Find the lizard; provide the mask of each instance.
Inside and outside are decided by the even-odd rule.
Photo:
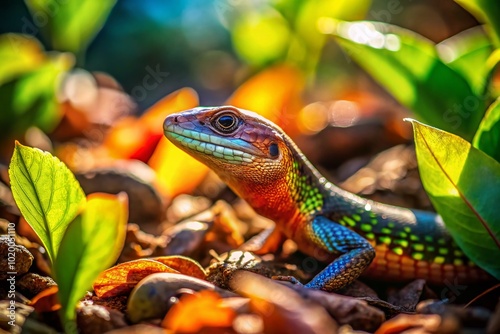
[[[442,218],[435,213],[393,206],[376,202],[356,195],[342,189],[326,179],[307,159],[290,137],[277,125],[256,113],[231,106],[200,107],[167,116],[163,125],[165,136],[178,147],[213,170],[237,195],[245,200],[257,213],[274,221],[275,229],[254,238],[254,249],[262,254],[275,250],[287,238],[294,240],[299,250],[317,261],[330,263],[304,286],[329,291],[337,291],[351,283],[362,274],[369,278],[390,281],[402,281],[421,278],[438,285],[459,281],[464,284],[488,280],[492,277],[474,264],[457,245],[445,227]]]

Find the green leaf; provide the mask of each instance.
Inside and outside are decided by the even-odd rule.
[[[500,62],[500,49],[497,49],[492,52],[486,63],[486,67],[487,79],[486,79],[489,85],[487,85],[488,90],[487,92],[489,96],[495,98],[500,96],[500,89],[499,85],[495,83],[495,75],[498,69]]]
[[[435,126],[457,134],[468,140],[471,140],[479,124],[485,109],[483,100],[476,95],[463,76],[449,67],[439,58],[434,43],[408,30],[388,24],[362,21],[350,23],[333,20],[328,24],[324,24],[323,31],[334,35],[342,48],[359,64],[396,98],[400,103],[410,109],[421,119]]]
[[[41,30],[45,33],[53,48],[57,50],[70,51],[78,54],[86,49],[89,43],[100,30],[117,0],[67,0],[63,1],[53,0],[24,0],[33,15],[41,16],[46,19],[46,24],[41,25]]]
[[[497,99],[488,109],[485,116],[481,122],[472,142],[473,146],[484,152],[495,159],[500,163],[500,99]]]
[[[114,264],[121,252],[125,239],[128,210],[128,201],[125,192],[115,195],[94,193],[88,196],[87,204],[84,211],[74,219],[67,229],[62,240],[54,266],[55,276],[59,289],[58,293],[62,308],[61,312],[65,324],[74,321],[76,304],[84,295],[86,291],[91,289],[92,284],[99,274]]]
[[[318,28],[321,18],[330,18],[348,21],[363,19],[366,15],[371,4],[372,0],[340,0],[336,1],[326,0],[311,0],[303,3],[298,16],[296,24],[298,33],[301,34],[308,43],[313,45],[317,43],[317,39],[322,39],[323,37]]]
[[[447,39],[436,45],[437,50],[441,59],[451,68],[459,73],[466,79],[476,95],[480,96],[484,91],[488,74],[488,69],[486,65],[488,59],[493,51],[493,47],[490,40],[481,26],[477,26],[462,32]]]
[[[410,119],[413,124],[419,170],[423,184],[434,206],[443,219],[448,229],[459,246],[469,258],[496,278],[500,280],[500,263],[498,259],[500,255],[500,218],[498,214],[498,204],[500,200],[500,164],[482,152],[473,147],[468,142],[457,136]]]
[[[0,35],[0,86],[24,73],[28,72],[37,68],[42,64],[45,58],[41,45],[36,39],[23,35],[9,33],[7,34]]]
[[[9,126],[0,133],[0,139],[15,135],[21,134],[31,126],[36,126],[47,132],[52,130],[58,123],[62,115],[56,96],[61,79],[66,71],[74,65],[74,57],[68,53],[55,53],[45,54],[38,43],[33,39],[22,35],[8,34],[0,36],[0,104],[2,108],[0,115],[0,124],[9,124]]]
[[[495,0],[454,0],[459,4],[471,13],[481,22],[486,23],[488,32],[489,32],[492,39],[498,49],[500,46],[500,20],[498,19],[500,16],[500,2]]]
[[[318,28],[324,22],[324,18],[330,18],[348,21],[364,19],[373,0],[338,0],[334,1],[328,0],[309,0],[303,2],[295,22],[295,27],[298,34],[307,47],[305,65],[307,70],[313,70],[320,58],[325,41],[325,37]]]
[[[67,226],[75,217],[85,204],[85,195],[79,184],[70,170],[57,158],[48,153],[35,148],[24,146],[16,142],[14,151],[9,168],[9,175],[14,199],[23,216],[40,238],[49,256],[50,260],[54,263],[62,239]]]

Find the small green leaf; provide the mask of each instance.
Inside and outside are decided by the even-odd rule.
[[[85,210],[79,215],[74,220],[68,227],[60,245],[59,253],[54,264],[55,277],[59,288],[58,294],[62,307],[61,311],[65,324],[75,320],[75,308],[77,303],[92,286],[93,282],[99,274],[115,263],[123,247],[125,239],[128,210],[128,201],[125,192],[115,195],[94,193],[89,195]]]
[[[492,39],[498,49],[500,46],[500,20],[498,19],[500,16],[500,2],[495,0],[454,0],[459,4],[471,13],[481,22],[486,23],[488,32],[489,32]]]
[[[498,259],[500,255],[500,218],[498,214],[498,204],[500,200],[500,164],[482,152],[473,147],[470,143],[457,136],[410,119],[413,124],[419,170],[423,184],[434,206],[443,219],[448,229],[459,246],[466,254],[470,258],[482,268],[500,280],[500,263]]]
[[[475,135],[473,141],[473,146],[484,152],[495,159],[500,163],[500,99],[497,99],[488,109],[484,117],[479,126],[478,130]]]
[[[111,10],[115,4],[117,0],[67,0],[63,1],[57,0],[24,0],[33,15],[43,15],[48,22],[41,26],[42,30],[48,38],[53,49],[65,51],[70,51],[78,54],[86,49],[89,43],[102,27]]]
[[[85,195],[79,184],[70,170],[57,158],[48,153],[35,148],[24,146],[16,142],[14,151],[9,168],[9,175],[14,198],[23,216],[40,238],[49,256],[50,260],[54,263],[63,236],[68,224],[72,221],[85,204]]]
[[[479,124],[485,109],[483,100],[476,95],[463,76],[449,67],[439,58],[434,43],[415,33],[389,24],[362,21],[349,23],[333,20],[328,24],[324,24],[324,32],[333,34],[343,49],[384,87],[403,105],[410,109],[420,118],[428,123],[459,135],[466,139],[471,140]]]
[[[488,70],[486,63],[489,57],[493,51],[493,47],[491,41],[485,33],[482,26],[477,26],[457,34],[447,39],[436,45],[437,50],[441,59],[451,68],[459,73],[466,79],[476,95],[480,96],[484,91],[486,84]]]

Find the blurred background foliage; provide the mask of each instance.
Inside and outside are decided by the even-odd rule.
[[[328,41],[322,55],[319,51],[325,39],[316,28],[318,16],[333,16],[341,19],[352,20],[365,18],[395,24],[414,31],[436,42],[477,24],[473,17],[452,1],[411,0],[361,0],[351,1],[215,0],[211,1],[195,0],[163,1],[157,0],[135,1],[131,0],[109,1],[62,1],[30,0],[25,3],[21,1],[2,2],[0,14],[0,32],[24,33],[41,40],[46,50],[69,51],[77,54],[77,65],[91,71],[101,71],[109,74],[118,81],[129,94],[134,93],[133,88],[141,84],[149,66],[169,73],[168,79],[144,96],[137,93],[135,99],[142,110],[151,105],[167,93],[184,86],[191,86],[199,93],[202,105],[221,104],[246,76],[270,64],[282,60],[297,64],[303,69],[315,73],[311,79],[328,85],[328,94],[339,94],[360,79],[352,74],[358,69],[338,48],[333,41]]]
[[[471,140],[486,109],[497,95],[484,93],[495,62],[487,71],[485,63],[494,49],[495,33],[487,37],[481,28],[453,40],[449,38],[479,24],[476,18],[459,5],[466,7],[484,23],[496,21],[480,11],[486,8],[474,0],[441,1],[425,0],[288,0],[193,0],[189,1],[129,0],[27,0],[6,2],[0,5],[0,135],[3,160],[9,159],[13,141],[29,134],[48,135],[51,144],[84,137],[92,141],[108,143],[108,153],[116,158],[136,158],[147,163],[161,137],[161,125],[166,113],[202,105],[232,104],[260,112],[280,125],[300,142],[300,134],[317,133],[329,127],[360,127],[372,123],[382,123],[386,131],[377,151],[411,139],[411,128],[400,121],[412,111],[422,120]],[[366,44],[332,29],[340,21],[369,20],[381,22],[365,31],[376,38]],[[451,110],[455,103],[463,104],[468,96],[481,97],[472,118],[459,124],[454,117],[461,116],[460,111]],[[358,153],[342,139],[336,144],[331,144],[339,159],[333,166]],[[378,35],[388,39],[398,35],[398,52],[376,46]],[[144,114],[149,107],[149,116],[144,117],[140,127],[126,116]],[[314,145],[304,140],[302,146],[315,162],[321,162],[319,155],[307,150]],[[181,91],[158,103],[163,97],[184,87],[191,87],[195,91]],[[360,130],[354,130],[360,146],[367,145]],[[468,56],[446,58],[443,49]],[[488,11],[495,14],[499,6],[492,4]],[[108,134],[107,128],[117,129]]]

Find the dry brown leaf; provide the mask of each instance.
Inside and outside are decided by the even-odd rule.
[[[58,286],[53,286],[46,289],[35,296],[31,301],[29,305],[35,308],[38,313],[48,312],[58,311],[61,307],[58,297],[57,293],[58,293]]]
[[[409,310],[414,311],[416,307],[420,300],[434,298],[438,297],[426,286],[426,281],[422,279],[418,279],[411,282],[402,288],[398,290],[394,289],[389,289],[388,294],[387,301],[393,305],[402,307]]]
[[[151,258],[154,260],[159,262],[175,270],[182,274],[197,278],[204,280],[206,279],[206,274],[204,270],[199,263],[187,257],[175,255],[173,256],[166,256]]]
[[[132,290],[139,281],[151,274],[161,272],[179,273],[178,271],[171,268],[160,262],[148,259],[141,259],[119,264],[102,272],[94,282],[93,287],[95,293],[98,297],[105,298],[126,294]]]

